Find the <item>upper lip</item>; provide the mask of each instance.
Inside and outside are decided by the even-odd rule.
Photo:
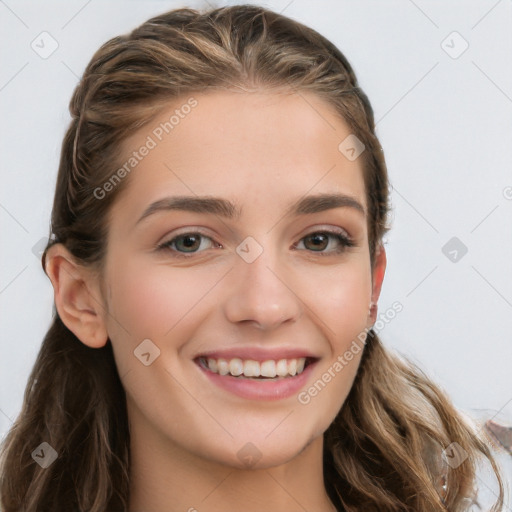
[[[304,349],[294,348],[275,348],[275,349],[256,347],[233,347],[228,349],[203,352],[197,355],[195,359],[203,357],[208,358],[229,360],[235,358],[239,358],[245,360],[253,360],[261,362],[269,360],[293,359],[308,358],[318,359],[319,357]]]

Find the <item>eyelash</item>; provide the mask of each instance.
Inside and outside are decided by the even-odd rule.
[[[340,247],[334,250],[326,252],[322,251],[308,251],[313,254],[325,257],[334,254],[339,254],[343,252],[348,248],[356,246],[355,245],[354,241],[342,231],[325,229],[311,232],[300,239],[298,243],[294,245],[294,247],[300,242],[313,235],[322,234],[330,236],[336,239],[340,243]],[[188,235],[198,235],[213,241],[209,236],[199,231],[191,231],[189,232],[181,233],[170,240],[157,246],[157,250],[174,252],[174,257],[188,259],[203,251],[198,251],[187,253],[180,252],[170,247],[175,241],[181,237],[184,237]]]

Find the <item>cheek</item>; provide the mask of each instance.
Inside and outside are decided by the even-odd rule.
[[[143,339],[148,338],[162,339],[186,316],[192,312],[215,282],[215,275],[188,268],[172,268],[161,265],[134,261],[125,263],[123,267],[119,266],[110,274],[109,284],[112,290],[109,305],[111,315],[134,337]]]
[[[155,365],[151,364],[151,369],[161,365],[170,366],[176,359],[176,355],[187,342],[202,318],[208,305],[208,293],[219,279],[216,272],[187,268],[172,267],[133,257],[107,269],[106,276],[109,292],[107,323],[109,337],[111,341],[119,374],[123,376],[130,373],[132,380],[141,371],[140,362],[134,355],[144,340],[150,340],[156,347],[149,345],[151,353],[158,354]],[[143,385],[148,386],[157,373],[151,372],[152,377]]]
[[[318,379],[311,388],[305,390],[299,402],[305,404],[310,402],[319,419],[319,434],[331,423],[346,399],[358,370],[362,355],[364,350],[369,306],[371,295],[371,275],[369,262],[362,259],[352,261],[345,266],[341,266],[321,280],[319,275],[315,283],[321,283],[324,287],[317,287],[312,303],[321,321],[317,323],[322,329],[329,343],[331,355],[318,367]]]
[[[312,299],[312,306],[329,329],[329,338],[333,338],[342,343],[347,341],[347,337],[364,328],[366,324],[371,296],[371,275],[369,265],[364,261],[354,261],[351,265],[341,266],[337,269],[310,281],[316,285],[309,285],[311,291],[309,295]]]

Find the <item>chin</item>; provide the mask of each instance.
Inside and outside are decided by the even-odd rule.
[[[231,453],[226,458],[226,450],[221,453],[212,453],[211,460],[227,466],[242,470],[262,470],[280,466],[289,462],[302,455],[313,443],[321,438],[322,434],[316,435],[304,433],[292,432],[283,429],[280,435],[269,434],[271,435],[261,434],[256,438],[245,435],[239,439],[230,441],[231,449],[227,450]]]

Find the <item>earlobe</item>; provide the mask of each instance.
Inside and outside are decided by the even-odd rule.
[[[52,283],[54,290],[55,305],[60,318],[69,330],[73,332],[81,342],[92,348],[100,348],[106,344],[108,336],[103,316],[104,308],[98,286],[97,278],[91,270],[77,263],[76,258],[61,244],[55,244],[47,251],[45,270]]]

